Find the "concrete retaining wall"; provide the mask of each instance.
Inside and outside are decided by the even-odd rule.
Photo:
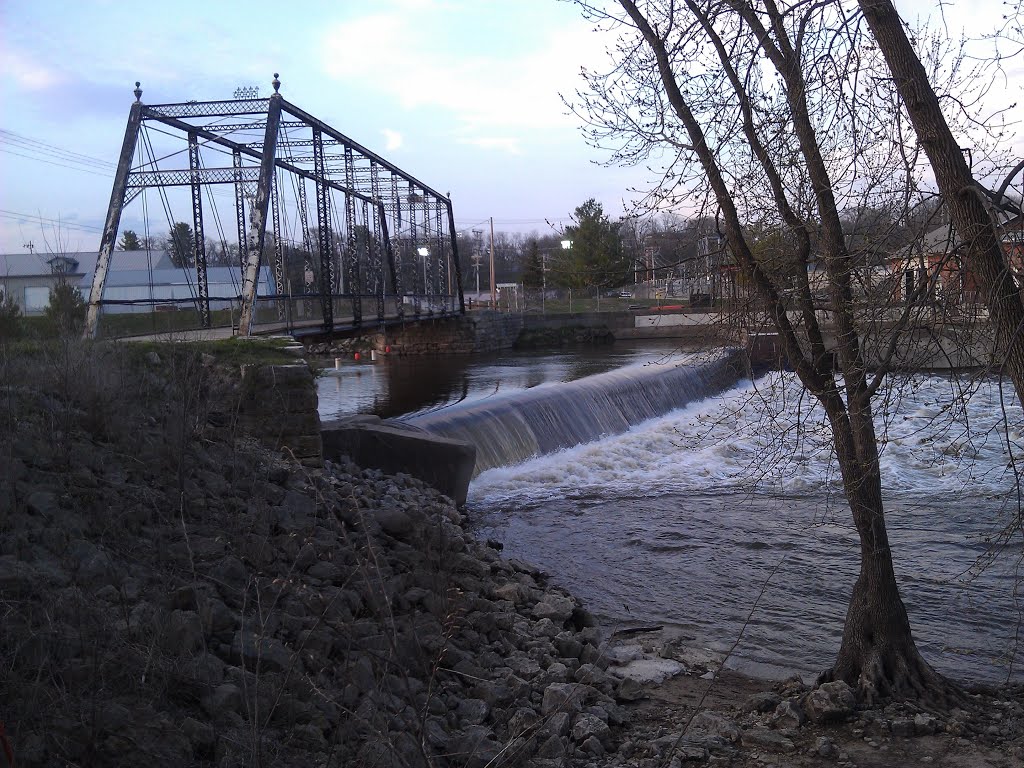
[[[476,447],[470,443],[431,434],[407,425],[383,423],[377,416],[357,416],[323,424],[322,433],[324,456],[329,460],[335,460],[342,455],[348,455],[358,466],[382,470],[390,474],[405,473],[421,480],[451,498],[460,506],[465,503],[476,460]]]

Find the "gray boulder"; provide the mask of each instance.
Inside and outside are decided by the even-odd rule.
[[[231,648],[232,657],[243,662],[247,668],[252,669],[261,668],[267,670],[282,671],[287,669],[292,661],[292,655],[280,640],[272,637],[260,636],[248,631],[237,631],[234,635]]]
[[[575,683],[564,683],[556,682],[549,685],[544,691],[541,708],[542,714],[546,716],[555,712],[568,712],[575,713],[580,711],[586,698],[594,689],[586,685]]]
[[[733,743],[740,741],[740,730],[735,722],[715,712],[701,711],[692,718],[690,730],[712,736],[719,736]]]
[[[754,713],[765,713],[774,711],[782,701],[780,696],[773,692],[766,691],[753,694],[747,698],[742,706],[742,711]]]
[[[788,699],[781,702],[776,708],[771,720],[772,724],[781,728],[796,728],[802,725],[806,720],[806,714],[799,704],[797,699]]]
[[[570,598],[555,594],[547,594],[532,608],[532,616],[536,619],[548,619],[557,626],[561,627],[572,615],[576,605]]]
[[[585,713],[578,716],[572,727],[572,736],[577,743],[581,744],[591,738],[597,738],[605,748],[610,744],[611,734],[609,726],[596,715]]]
[[[804,705],[808,718],[813,722],[818,723],[835,722],[844,720],[852,714],[856,703],[854,694],[849,685],[842,681],[833,681],[822,685],[807,695]]]

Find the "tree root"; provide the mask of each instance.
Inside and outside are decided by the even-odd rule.
[[[874,708],[894,701],[908,701],[933,714],[946,714],[956,707],[967,711],[973,709],[972,699],[960,685],[937,672],[922,658],[914,647],[902,650],[873,648],[863,659],[841,661],[818,676],[817,685],[834,680],[841,680],[853,687],[859,708]]]

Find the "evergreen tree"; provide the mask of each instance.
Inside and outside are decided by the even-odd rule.
[[[527,246],[526,258],[522,270],[522,281],[525,288],[541,288],[544,284],[544,265],[538,244],[536,240],[531,240]]]
[[[143,246],[142,242],[136,233],[132,230],[125,230],[119,243],[120,249],[124,251],[135,251],[142,250]]]
[[[78,289],[62,279],[50,291],[49,302],[44,312],[47,324],[51,332],[59,336],[74,336],[80,334],[84,326],[87,308],[87,304]]]
[[[21,318],[21,311],[19,306],[10,295],[0,291],[0,342],[11,339],[18,338],[21,334],[22,329]]]
[[[176,222],[169,233],[166,242],[166,248],[174,265],[178,267],[185,267],[192,266],[195,261],[194,238],[191,226],[184,222]]]
[[[565,235],[572,243],[563,258],[560,282],[568,287],[579,288],[590,286],[605,288],[626,282],[630,271],[629,260],[623,249],[619,223],[611,221],[604,212],[602,205],[592,198],[575,209],[574,216],[575,224],[566,228]]]

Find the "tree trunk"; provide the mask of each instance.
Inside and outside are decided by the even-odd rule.
[[[983,291],[997,338],[997,350],[1020,398],[1024,397],[1024,301],[1009,269],[992,219],[984,201],[984,192],[974,179],[961,150],[946,121],[926,73],[903,28],[902,21],[890,0],[859,0],[859,5],[893,75],[912,122],[931,164],[959,240],[966,245],[967,261],[977,276]]]
[[[920,656],[913,639],[908,616],[899,593],[886,532],[880,494],[874,488],[847,489],[856,525],[861,535],[861,568],[850,599],[840,648],[834,667],[826,674],[827,678],[843,680],[853,687],[864,705],[871,706],[876,702],[894,698],[923,700],[941,704],[947,685]]]
[[[860,572],[850,599],[839,652],[834,667],[822,674],[822,680],[843,680],[854,688],[862,705],[869,706],[889,699],[912,699],[941,710],[962,699],[959,688],[934,671],[922,658],[915,644],[906,610],[899,593],[885,522],[878,449],[869,400],[865,394],[851,393],[848,413],[840,413],[826,403],[836,440],[837,456],[844,482],[844,488],[860,541]]]

